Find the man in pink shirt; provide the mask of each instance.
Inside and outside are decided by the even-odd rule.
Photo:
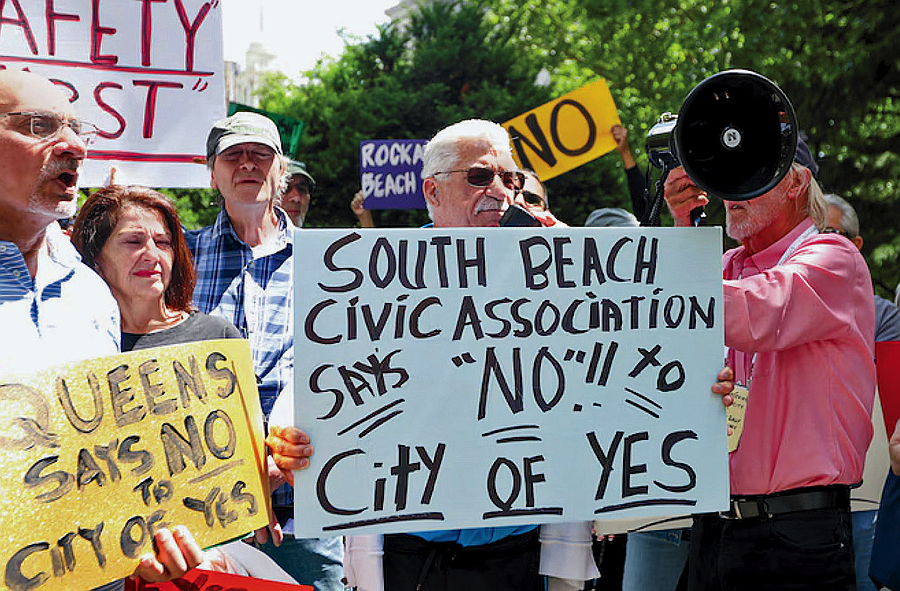
[[[823,220],[827,208],[811,170],[817,168],[805,144],[801,140],[792,168],[777,186],[764,195],[745,201],[726,201],[726,232],[743,245],[725,253],[723,260],[726,361],[733,368],[736,391],[749,391],[741,438],[730,457],[731,508],[727,513],[695,516],[689,568],[691,590],[712,589],[746,590],[855,589],[849,498],[849,487],[861,481],[865,454],[872,432],[870,416],[875,392],[873,296],[869,271],[857,248],[832,234],[818,234],[814,220]],[[679,167],[666,180],[665,198],[678,226],[690,226],[689,211],[708,202],[706,196]]]

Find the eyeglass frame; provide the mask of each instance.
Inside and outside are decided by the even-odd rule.
[[[843,230],[839,230],[830,226],[828,226],[821,229],[818,233],[825,234],[829,234],[833,233],[835,234],[839,234],[847,238],[853,240],[849,235],[849,233]]]
[[[534,192],[522,189],[517,192],[523,199],[527,204],[543,207],[542,208],[546,209],[546,202],[544,197]],[[528,196],[535,198],[537,201],[530,201]]]
[[[77,118],[67,119],[53,113],[45,111],[13,111],[0,114],[0,118],[4,118],[12,116],[18,116],[29,117],[28,124],[28,136],[38,139],[48,139],[56,137],[60,134],[65,126],[72,130],[74,134],[86,144],[91,144],[100,132],[99,128],[94,124],[82,119]],[[44,135],[34,130],[35,121],[41,117],[51,119],[57,123],[56,129]]]
[[[305,186],[305,191],[301,191],[300,189],[296,189],[298,193],[312,195],[313,186],[306,177],[300,174],[294,174],[288,181],[287,186],[284,192],[287,193],[296,188],[297,185],[304,184]]]
[[[514,191],[519,191],[524,186],[525,176],[521,171],[514,171],[498,170],[485,166],[472,166],[467,169],[463,169],[444,171],[436,171],[433,175],[444,174],[459,173],[463,172],[467,173],[466,180],[470,186],[483,188],[490,186],[496,176],[501,177],[501,183],[507,188]],[[480,170],[489,171],[492,173],[485,184],[476,184],[470,180],[470,176],[474,170]],[[518,180],[518,186],[507,184],[504,178],[507,174],[511,180],[514,178]]]

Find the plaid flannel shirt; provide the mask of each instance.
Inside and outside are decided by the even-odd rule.
[[[278,236],[274,246],[254,256],[252,249],[238,237],[223,207],[214,224],[199,230],[185,232],[186,238],[195,260],[197,280],[192,302],[202,312],[222,317],[234,324],[249,341],[263,413],[267,420],[276,397],[286,387],[292,392],[293,368],[293,252],[292,231],[283,212],[276,208],[278,219]]]

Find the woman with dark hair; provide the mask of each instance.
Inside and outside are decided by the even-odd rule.
[[[243,338],[238,329],[227,320],[198,312],[191,305],[195,279],[193,263],[175,207],[165,195],[145,187],[112,185],[94,192],[84,203],[74,223],[71,238],[86,264],[95,270],[107,283],[120,308],[123,352],[175,344],[224,338]],[[203,568],[290,582],[295,582],[265,555],[240,542],[225,545],[203,553],[185,528],[177,529],[177,546],[170,544],[166,551],[178,561],[178,553],[183,554],[186,568],[198,563]],[[151,575],[154,581],[172,578],[156,564],[155,570],[149,566],[136,572],[142,576]],[[122,588],[121,581],[94,591],[116,591]],[[270,478],[283,477],[274,466]]]
[[[81,254],[85,263],[96,271],[107,283],[120,307],[123,351],[218,338],[241,338],[239,331],[226,320],[196,312],[191,305],[195,276],[192,260],[175,207],[164,194],[144,187],[114,185],[94,192],[82,206],[73,226],[72,241]]]

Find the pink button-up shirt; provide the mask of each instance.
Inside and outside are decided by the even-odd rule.
[[[795,245],[802,233],[813,226],[808,218],[780,241],[751,257],[742,246],[724,253],[724,285],[725,343],[730,348],[728,362],[734,369],[737,382],[751,385],[742,437],[738,449],[730,455],[730,480],[732,495],[763,494],[805,486],[858,483],[862,477],[865,453],[872,435],[871,416],[875,387],[873,294],[870,275],[864,259],[852,243],[834,234],[814,234]]]

